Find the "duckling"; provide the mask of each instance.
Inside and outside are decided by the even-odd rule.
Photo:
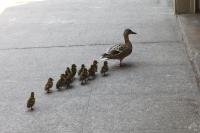
[[[71,75],[72,74],[70,68],[68,66],[66,70],[69,75]]]
[[[66,77],[65,74],[61,74],[60,77],[61,78],[57,81],[56,85],[56,89],[60,90],[61,88],[61,87],[65,86],[66,81]]]
[[[70,83],[71,81],[72,83],[73,79],[72,73],[69,67],[68,66],[65,72],[65,75],[67,72],[68,76],[68,79],[70,79]]]
[[[71,83],[72,83],[72,80],[70,74],[66,73],[65,76],[65,85],[68,89],[69,88]]]
[[[31,96],[29,98],[27,102],[27,108],[31,108],[29,109],[33,110],[33,105],[34,107],[35,101],[34,92],[31,92]]]
[[[44,88],[47,93],[50,93],[51,92],[50,88],[52,88],[53,84],[53,79],[51,78],[49,78],[45,86],[45,88]]]
[[[81,83],[82,85],[87,83],[88,74],[88,70],[85,68],[84,68],[81,73],[80,76]]]
[[[81,68],[78,72],[79,77],[81,73],[83,70],[84,70],[85,66],[83,63],[81,66]]]
[[[101,73],[104,77],[105,76],[107,71],[109,70],[108,63],[107,61],[104,61],[104,64],[101,69]]]
[[[89,73],[88,77],[92,77],[94,80],[95,76],[96,69],[94,64],[92,64],[89,69],[88,71]]]
[[[110,48],[107,52],[103,54],[101,58],[104,59],[117,59],[120,61],[120,65],[121,67],[121,63],[123,59],[132,53],[132,44],[129,39],[129,35],[132,34],[136,34],[136,33],[129,29],[125,29],[123,36],[124,36],[125,43],[115,45]]]
[[[93,63],[95,70],[96,73],[98,69],[97,63],[98,64],[97,60],[94,60]]]
[[[75,77],[77,70],[76,66],[77,67],[75,64],[72,64],[71,69],[72,74],[73,78]]]

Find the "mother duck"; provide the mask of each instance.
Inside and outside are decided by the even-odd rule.
[[[123,36],[124,36],[125,43],[118,44],[111,47],[107,52],[103,54],[101,58],[104,59],[116,59],[120,60],[120,65],[121,67],[122,60],[126,57],[132,53],[132,44],[129,39],[129,35],[132,34],[136,34],[136,33],[129,29],[125,29]]]

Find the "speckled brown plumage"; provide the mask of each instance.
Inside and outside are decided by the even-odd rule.
[[[46,83],[44,88],[47,93],[48,93],[52,92],[50,90],[53,86],[53,79],[51,78],[49,78],[47,82],[48,83]]]
[[[101,58],[106,59],[116,59],[120,60],[120,65],[121,67],[121,63],[123,59],[132,53],[132,44],[129,39],[129,35],[132,34],[136,34],[136,33],[129,29],[126,29],[124,32],[124,37],[125,43],[118,44],[111,47],[107,52],[103,54]]]
[[[31,92],[31,96],[29,98],[27,102],[27,108],[31,108],[32,111],[33,109],[33,105],[34,107],[35,101],[34,92]]]

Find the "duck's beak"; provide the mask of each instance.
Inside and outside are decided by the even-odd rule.
[[[136,33],[132,31],[131,34],[138,34]]]

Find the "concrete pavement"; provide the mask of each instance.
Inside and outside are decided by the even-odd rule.
[[[0,93],[2,94],[0,98],[0,129],[2,133],[77,133],[170,133],[191,133],[200,131],[200,122],[199,109],[200,95],[196,83],[195,76],[185,50],[184,44],[180,37],[180,32],[176,17],[172,13],[171,0],[104,0],[100,1],[86,0],[47,0],[42,2],[33,2],[29,4],[10,8],[0,15],[0,64],[1,68],[0,75]],[[122,34],[123,30],[128,27],[139,34],[130,38],[134,45],[134,49],[133,54],[124,60],[124,66],[120,68],[117,61],[109,61],[110,71],[108,76],[104,78],[98,75],[97,79],[82,87],[78,81],[73,84],[73,88],[65,91],[58,92],[53,88],[54,92],[48,96],[43,92],[43,87],[48,78],[51,77],[57,80],[60,74],[64,72],[65,68],[70,64],[75,63],[79,66],[83,63],[89,66],[93,59],[98,59],[101,54],[109,47],[115,43],[123,41]],[[32,91],[36,91],[36,100],[35,111],[29,113],[26,108],[26,100]]]

